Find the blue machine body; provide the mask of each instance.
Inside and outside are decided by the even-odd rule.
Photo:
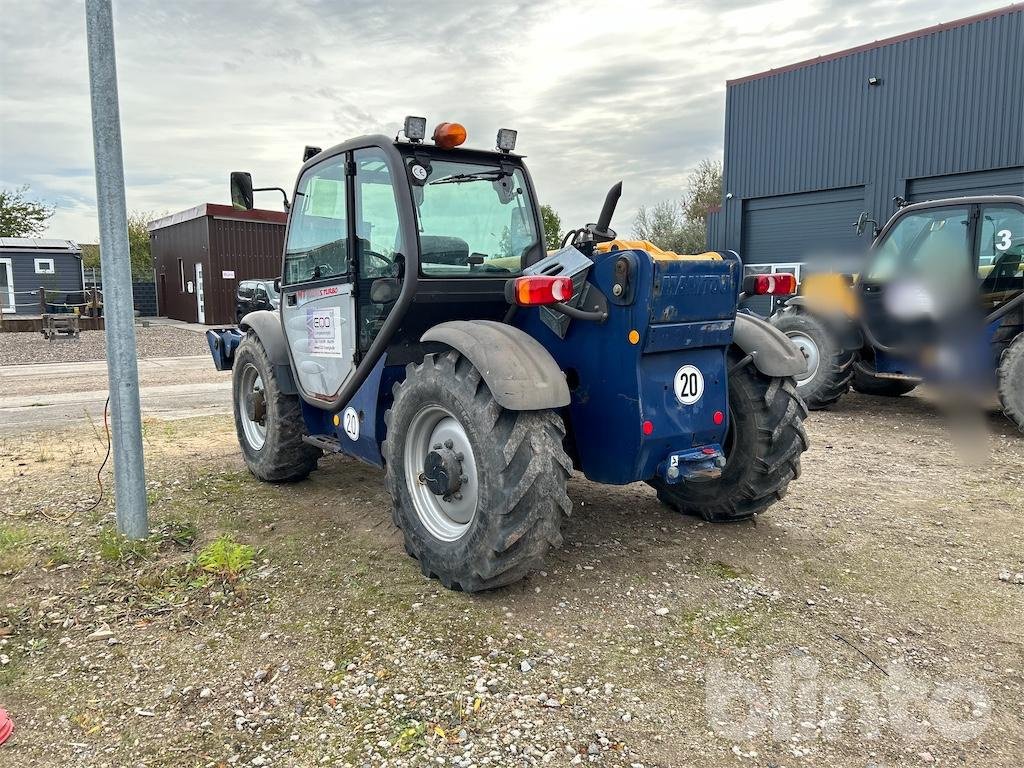
[[[513,322],[545,346],[568,377],[572,398],[566,419],[570,443],[581,470],[591,480],[614,485],[652,479],[671,454],[724,444],[728,421],[727,349],[731,345],[741,270],[739,259],[730,255],[721,260],[655,260],[644,250],[597,253],[588,280],[606,296],[612,296],[614,260],[623,255],[634,257],[636,266],[632,304],[608,303],[609,318],[603,323],[573,320],[562,339],[542,321],[539,308],[519,309]],[[687,364],[697,366],[704,378],[703,396],[693,405],[681,405],[675,394],[674,379],[678,369]],[[722,413],[721,424],[714,424],[714,413]],[[631,330],[640,335],[636,343],[631,343]],[[650,434],[645,434],[644,422],[650,422]]]
[[[967,331],[961,336],[951,335],[951,342],[943,349],[944,355],[941,359],[935,354],[923,355],[919,353],[914,355],[894,354],[881,349],[874,349],[874,364],[876,372],[910,377],[938,384],[946,384],[964,387],[972,391],[994,391],[996,387],[1000,347],[996,343],[997,334],[1005,321],[1001,319]],[[955,360],[955,364],[950,363],[951,356]]]
[[[614,297],[615,261],[624,257],[631,266],[630,295],[608,302],[605,322],[572,319],[561,336],[543,320],[540,307],[519,308],[511,322],[543,345],[566,374],[572,401],[563,414],[567,428],[567,449],[581,471],[591,480],[609,484],[625,484],[660,477],[671,484],[690,477],[713,476],[724,464],[723,450],[729,426],[727,353],[731,343],[743,265],[731,251],[718,259],[656,259],[643,250],[616,250],[596,254],[585,279],[605,297]],[[405,366],[389,365],[385,354],[339,416],[302,402],[302,413],[309,434],[327,439],[334,449],[378,467],[383,464],[380,446],[386,435],[384,413],[391,405],[393,384],[405,378]],[[241,335],[236,329],[207,332],[217,369],[230,369]],[[703,393],[694,403],[684,405],[676,395],[675,379],[682,366],[696,366],[703,378]],[[352,440],[343,425],[350,408],[359,420],[358,438]]]

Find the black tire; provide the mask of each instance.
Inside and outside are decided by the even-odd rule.
[[[853,378],[851,382],[852,389],[861,394],[888,397],[898,397],[913,391],[917,386],[916,382],[893,379],[879,378],[855,366]],[[866,367],[866,362],[859,365]]]
[[[727,462],[719,479],[711,480],[687,480],[671,486],[658,479],[649,483],[657,490],[659,500],[682,513],[699,516],[710,522],[732,522],[746,519],[764,511],[784,496],[790,482],[800,476],[800,456],[809,446],[803,422],[807,412],[792,379],[769,377],[759,372],[751,362],[729,376],[730,431],[724,446]],[[730,364],[735,364],[740,355],[730,354]]]
[[[998,392],[1004,414],[1024,433],[1024,333],[1022,333],[1001,353],[998,371]]]
[[[797,391],[810,410],[819,410],[831,406],[849,391],[857,351],[844,348],[840,338],[822,319],[797,307],[787,307],[769,318],[770,323],[788,336],[811,340],[817,350],[817,366],[804,377],[796,377]],[[808,363],[814,363],[812,355]]]
[[[236,432],[247,468],[258,479],[269,482],[292,482],[305,479],[315,467],[323,454],[322,450],[303,442],[305,428],[298,396],[282,393],[274,369],[258,336],[250,330],[235,352],[233,368],[233,407]],[[257,448],[250,440],[243,425],[243,381],[250,366],[257,371],[262,381],[265,404],[265,443]]]
[[[386,462],[386,483],[393,500],[395,524],[403,531],[406,551],[419,562],[422,572],[450,589],[476,592],[515,583],[540,565],[549,548],[561,545],[561,522],[572,511],[566,488],[572,465],[562,446],[565,430],[561,417],[554,411],[508,411],[499,406],[477,369],[457,351],[426,356],[421,365],[409,364],[405,381],[395,385],[393,406],[385,415],[388,435],[381,448]],[[457,420],[472,450],[477,481],[475,510],[465,532],[454,540],[444,540],[431,533],[421,519],[412,496],[411,485],[420,481],[406,470],[406,446],[415,416],[423,409],[441,407]]]

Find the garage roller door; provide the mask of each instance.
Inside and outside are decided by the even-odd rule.
[[[864,188],[860,186],[806,193],[745,200],[740,254],[745,264],[813,263],[818,259],[860,251],[865,248],[865,241],[856,235],[854,224],[864,208]]]
[[[907,182],[907,199],[912,202],[917,202],[952,197],[979,195],[996,195],[1003,194],[1024,195],[1024,167],[1019,167],[914,179]]]

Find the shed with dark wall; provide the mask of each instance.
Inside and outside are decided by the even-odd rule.
[[[52,311],[74,311],[70,308],[55,306],[85,303],[81,248],[74,242],[67,240],[32,238],[0,238],[0,310],[6,315],[40,315],[39,288],[45,288],[48,303],[54,306]]]
[[[235,293],[239,281],[247,279],[272,279],[281,275],[286,213],[267,210],[239,210],[230,206],[208,203],[150,222],[149,226],[160,315],[175,319],[212,325],[232,325],[235,321]]]
[[[798,272],[834,256],[864,254],[868,238],[857,238],[853,224],[862,210],[883,224],[895,210],[894,195],[913,201],[974,194],[1024,194],[1024,3],[1011,6],[727,82],[722,209],[709,218],[709,246],[738,251],[746,265],[761,265],[756,271],[784,269]]]

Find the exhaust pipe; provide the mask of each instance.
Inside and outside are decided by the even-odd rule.
[[[610,228],[611,220],[622,192],[622,182],[620,181],[611,187],[607,194],[597,223],[588,226],[595,242],[607,242],[616,238],[616,232]]]

